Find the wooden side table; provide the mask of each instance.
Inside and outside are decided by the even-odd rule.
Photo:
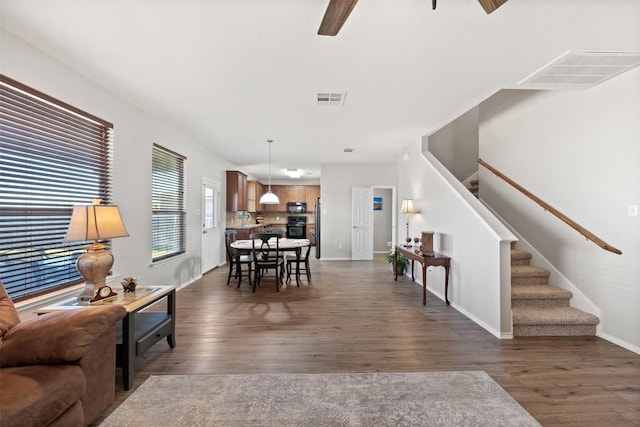
[[[118,298],[114,301],[109,301],[92,304],[80,302],[75,298],[67,299],[34,311],[39,315],[59,311],[82,308],[90,309],[95,306],[115,304],[124,306],[127,312],[119,326],[116,348],[116,365],[122,367],[123,386],[125,390],[129,390],[133,384],[136,358],[144,354],[150,347],[161,339],[166,337],[168,345],[172,348],[176,347],[175,336],[175,288],[171,286],[138,286],[135,293],[124,293],[123,290],[118,290]],[[167,302],[166,312],[142,312],[145,308],[165,298]]]
[[[394,268],[395,276],[394,280],[397,281],[398,274],[397,261],[397,256],[399,253],[411,260],[412,280],[415,280],[414,275],[414,261],[418,261],[421,265],[422,271],[423,299],[423,305],[426,305],[426,300],[427,278],[426,271],[429,266],[441,266],[445,268],[445,301],[447,305],[451,305],[448,299],[448,289],[450,265],[451,258],[435,252],[416,252],[414,249],[396,245],[394,252]]]

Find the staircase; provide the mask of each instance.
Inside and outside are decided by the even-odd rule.
[[[512,243],[511,258],[513,336],[580,336],[596,334],[596,326],[599,322],[598,317],[569,306],[569,301],[572,297],[572,292],[548,284],[549,271],[530,266],[531,254],[527,252],[516,249]]]
[[[467,188],[477,199],[479,196],[479,180],[477,179],[469,181]]]

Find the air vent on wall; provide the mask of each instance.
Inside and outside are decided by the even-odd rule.
[[[591,51],[569,51],[518,83],[517,87],[521,89],[541,89],[551,90],[574,89],[584,89],[595,85],[623,72],[640,65],[640,52],[613,52]]]
[[[316,99],[318,105],[339,106],[343,106],[346,92],[318,92]]]

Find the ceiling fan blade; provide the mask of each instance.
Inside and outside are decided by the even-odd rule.
[[[330,0],[318,31],[318,35],[336,36],[347,19],[358,0]]]
[[[478,0],[479,2],[482,6],[487,14],[490,14],[502,5],[508,1],[509,0]]]

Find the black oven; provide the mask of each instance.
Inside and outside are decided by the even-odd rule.
[[[287,220],[286,238],[306,238],[306,217],[302,216],[289,216]]]
[[[287,213],[306,213],[307,211],[307,204],[304,202],[288,202],[287,205]]]

